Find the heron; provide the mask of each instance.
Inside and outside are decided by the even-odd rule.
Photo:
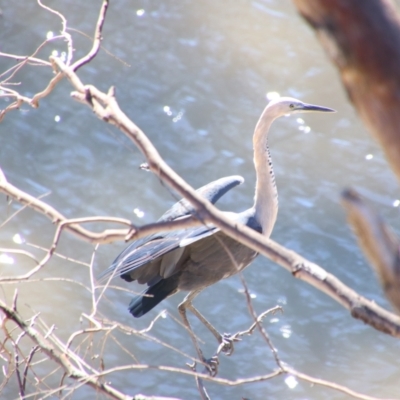
[[[227,336],[220,334],[192,304],[193,299],[204,289],[243,270],[254,260],[258,253],[230,237],[213,225],[206,224],[170,232],[160,232],[138,240],[128,246],[102,275],[103,279],[118,276],[129,282],[136,281],[149,286],[143,294],[131,300],[128,311],[135,317],[143,316],[166,298],[180,291],[189,292],[178,307],[180,315],[191,337],[200,360],[207,364],[189,323],[186,313],[187,308],[210,330],[220,344],[225,344],[224,350],[227,354],[231,354],[233,347]],[[236,222],[248,226],[268,238],[271,234],[278,214],[278,195],[268,143],[268,135],[271,124],[279,117],[289,114],[311,112],[335,112],[334,109],[306,103],[290,97],[280,97],[269,102],[263,111],[256,125],[253,136],[254,164],[256,172],[256,180],[254,202],[251,208],[239,213],[225,212],[226,216]],[[199,194],[214,204],[222,195],[244,181],[240,176],[231,176],[214,181],[197,190]],[[158,221],[170,221],[195,215],[195,210],[187,200],[181,200],[162,216]]]

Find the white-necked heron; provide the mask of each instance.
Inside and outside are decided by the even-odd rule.
[[[186,308],[190,309],[210,330],[221,344],[225,338],[216,331],[192,304],[192,300],[205,288],[244,269],[257,256],[257,252],[234,240],[214,226],[200,226],[172,232],[160,232],[133,242],[119,255],[108,269],[102,274],[102,278],[117,275],[129,282],[135,280],[149,286],[145,292],[146,296],[135,297],[129,305],[129,310],[134,317],[139,317],[145,314],[167,297],[181,290],[190,292],[179,306],[180,314],[190,333],[200,358],[205,361],[186,316]],[[229,212],[225,213],[233,220],[248,226],[269,238],[277,217],[278,205],[277,192],[271,159],[268,146],[268,134],[270,126],[275,119],[287,114],[307,112],[334,112],[329,108],[307,104],[293,98],[282,97],[272,101],[267,105],[259,119],[253,135],[254,161],[257,177],[254,204],[248,210],[238,213]],[[214,181],[199,189],[199,193],[213,203],[229,190],[243,181],[241,177],[233,176]],[[186,200],[181,200],[162,216],[160,220],[172,220],[189,215],[195,210]],[[232,349],[227,346],[227,353]]]

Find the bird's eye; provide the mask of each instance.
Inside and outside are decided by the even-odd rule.
[[[291,104],[289,105],[290,109],[294,109],[295,108],[294,104]]]

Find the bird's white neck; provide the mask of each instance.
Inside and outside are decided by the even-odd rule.
[[[271,233],[277,217],[278,207],[278,196],[273,168],[272,161],[269,151],[268,142],[268,131],[272,123],[275,118],[265,118],[265,115],[262,115],[256,126],[253,138],[254,156],[254,161],[257,177],[254,208],[255,208],[255,217],[262,227],[263,235],[269,237]]]

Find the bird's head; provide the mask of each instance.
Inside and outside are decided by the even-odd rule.
[[[308,104],[294,98],[288,97],[281,97],[270,101],[266,108],[271,115],[276,118],[288,114],[296,113],[313,112],[336,112],[333,109],[316,105]]]

